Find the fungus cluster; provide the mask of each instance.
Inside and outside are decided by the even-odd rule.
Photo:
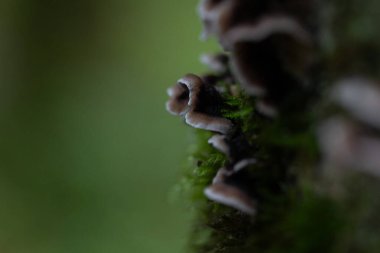
[[[241,169],[251,164],[252,159],[244,157],[245,151],[239,152],[240,148],[248,148],[248,144],[241,137],[233,137],[238,127],[229,119],[222,116],[222,110],[226,106],[222,98],[222,94],[216,87],[202,78],[192,74],[188,74],[178,80],[177,84],[168,89],[169,100],[166,105],[167,110],[173,115],[182,116],[187,124],[195,128],[211,131],[215,133],[208,141],[213,147],[224,154],[229,158],[230,166],[222,168],[217,173],[211,185],[204,190],[205,194],[208,198],[217,202],[225,204],[250,214],[254,214],[254,201],[249,194],[245,192],[236,176]],[[205,61],[211,65],[211,68],[221,69],[220,63],[224,62],[217,63],[214,57]],[[215,57],[221,59],[225,58]]]
[[[371,174],[380,177],[380,139],[378,135],[380,128],[380,86],[377,82],[361,77],[350,77],[337,82],[333,87],[330,93],[331,102],[344,111],[344,115],[336,116],[332,116],[321,124],[319,132],[319,139],[321,150],[324,156],[325,168],[347,168]]]
[[[372,12],[380,6],[376,1],[260,0],[201,0],[197,10],[204,27],[201,38],[215,37],[224,51],[220,53],[201,55],[200,60],[209,67],[211,73],[200,75],[189,74],[180,79],[174,86],[168,89],[169,100],[165,106],[171,114],[181,116],[189,126],[211,132],[206,138],[198,132],[207,148],[198,144],[200,151],[193,156],[195,160],[191,183],[202,198],[205,208],[197,206],[201,212],[196,232],[210,229],[209,243],[202,243],[195,252],[337,252],[343,251],[378,253],[380,238],[378,213],[380,209],[380,85],[378,81],[380,61],[380,45],[375,34],[378,15]],[[215,202],[232,208],[220,208]],[[205,241],[201,238],[193,243]]]
[[[307,86],[306,74],[311,63],[312,36],[310,34],[310,25],[305,17],[311,5],[311,1],[282,1],[214,0],[202,0],[198,8],[200,17],[204,26],[203,38],[214,35],[226,52],[217,54],[201,55],[201,62],[207,65],[213,73],[200,76],[189,74],[178,80],[177,84],[168,89],[169,100],[166,105],[167,110],[174,115],[182,116],[187,124],[193,127],[214,132],[216,134],[208,141],[214,148],[225,154],[228,160],[228,164],[219,170],[211,185],[205,189],[205,195],[212,200],[235,208],[249,214],[255,214],[255,203],[254,194],[249,193],[255,188],[241,176],[243,171],[255,161],[252,150],[252,146],[243,133],[240,124],[229,117],[223,117],[222,111],[228,106],[224,100],[225,94],[233,96],[239,96],[238,88],[234,83],[239,83],[246,94],[255,98],[255,102],[252,106],[257,113],[269,118],[273,118],[277,116],[282,105],[288,103],[288,98],[293,93],[303,89]]]

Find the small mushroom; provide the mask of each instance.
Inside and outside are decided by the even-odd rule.
[[[254,215],[256,211],[255,207],[255,203],[249,196],[239,189],[239,188],[222,183],[216,183],[206,188],[204,192],[209,199],[214,201],[234,208],[251,215]]]
[[[226,155],[232,164],[234,164],[238,161],[243,161],[250,156],[250,152],[248,152],[253,150],[253,148],[248,142],[243,134],[239,133],[235,133],[231,135],[215,135],[211,137],[208,141],[214,148]]]
[[[367,133],[351,122],[341,118],[336,117],[325,121],[320,127],[318,133],[318,138],[325,163],[330,166],[328,167],[339,168],[344,167],[360,171],[380,177],[380,139],[375,137],[368,133]]]
[[[192,74],[188,74],[179,80],[176,85],[168,89],[168,93],[170,97],[166,105],[167,110],[172,114],[177,115],[184,116],[187,124],[193,127],[225,134],[231,129],[233,125],[231,121],[221,116],[221,109],[223,105],[223,102],[219,94],[214,87],[205,83],[200,77]]]
[[[218,54],[202,54],[200,58],[201,63],[202,63],[210,68],[211,70],[216,72],[217,73],[223,73],[227,72],[228,68],[228,64],[229,60],[227,55],[225,54],[220,53]]]
[[[186,112],[188,108],[189,94],[189,90],[186,85],[179,83],[178,84],[169,88],[168,87],[167,93],[171,99],[166,103],[166,107],[167,111],[173,115],[184,115]]]
[[[270,118],[274,118],[278,115],[278,111],[273,104],[270,103],[265,100],[258,100],[256,104],[256,111],[257,111],[261,114]]]
[[[254,24],[237,26],[229,31],[224,38],[222,42],[226,48],[231,49],[231,69],[246,91],[252,95],[262,96],[267,95],[273,97],[274,100],[282,100],[290,90],[299,87],[304,73],[306,69],[310,64],[312,59],[310,54],[311,42],[310,36],[302,26],[295,20],[289,17],[281,16],[271,16],[263,18]]]
[[[256,159],[252,158],[246,158],[248,159],[244,159],[235,164],[232,170],[235,174],[236,173],[240,171],[249,166],[256,164]]]
[[[214,177],[212,182],[213,184],[222,183],[227,179],[227,177],[231,176],[234,172],[231,170],[229,170],[225,167],[223,167],[219,169],[215,177]]]
[[[209,145],[210,144],[216,149],[224,154],[229,155],[230,153],[230,149],[226,141],[226,136],[222,135],[213,135],[208,141]]]
[[[380,128],[380,84],[370,80],[364,78],[358,77],[354,77],[339,81],[333,89],[332,94],[333,100],[353,115],[357,119],[374,127]]]
[[[293,18],[289,16],[277,15],[272,15],[270,16],[265,16],[260,19],[254,23],[242,24],[233,28],[229,30],[227,34],[224,36],[223,41],[227,48],[233,48],[234,44],[245,41],[259,42],[264,40],[276,34],[285,34],[296,39],[298,41],[304,44],[311,44],[311,38],[310,34],[306,31],[298,21]]]
[[[210,186],[206,188],[204,192],[207,198],[214,201],[234,208],[251,215],[254,215],[256,211],[254,198],[252,196],[250,188],[251,188],[251,181],[247,178],[243,169],[255,163],[255,159],[245,159],[230,167],[224,167],[219,169]]]
[[[222,29],[222,24],[227,22],[229,20],[229,16],[232,14],[233,6],[237,1],[231,0],[202,0],[198,7],[198,12],[201,19],[203,23],[204,29],[201,36],[201,39],[207,39],[211,35],[219,34]]]

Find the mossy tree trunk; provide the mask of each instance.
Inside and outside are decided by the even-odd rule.
[[[277,117],[268,117],[256,111],[260,96],[248,95],[243,88],[239,95],[224,92],[222,96],[226,105],[222,111],[223,116],[233,122],[235,127],[233,135],[242,135],[249,144],[249,155],[258,162],[246,169],[256,210],[255,215],[247,215],[240,211],[206,199],[203,194],[204,188],[211,184],[216,173],[223,166],[230,166],[232,160],[207,144],[212,134],[201,130],[193,131],[196,139],[186,173],[181,185],[191,197],[191,206],[195,212],[194,228],[189,241],[192,252],[269,252],[274,253],[287,252],[298,253],[321,252],[341,253],[346,252],[380,252],[380,219],[376,216],[380,209],[380,163],[376,163],[375,155],[380,155],[380,145],[375,144],[380,134],[379,126],[366,119],[367,112],[363,108],[372,108],[365,102],[356,105],[350,100],[348,105],[333,99],[331,92],[340,80],[358,77],[362,80],[372,80],[371,89],[378,91],[380,44],[378,25],[380,20],[380,2],[372,0],[319,1],[313,5],[313,62],[305,73],[309,85],[305,88],[295,89],[286,94],[279,105]],[[327,129],[319,127],[329,118],[338,119],[344,118],[343,128],[354,125],[353,135],[339,139],[340,130],[328,140],[327,148],[323,145]],[[354,81],[358,88],[366,84],[360,81]],[[350,160],[343,155],[354,153]],[[228,81],[219,85],[229,87]],[[362,157],[369,157],[369,162],[363,161]],[[237,53],[232,50],[232,58]]]

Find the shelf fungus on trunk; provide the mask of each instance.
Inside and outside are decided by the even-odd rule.
[[[293,16],[301,22],[305,23],[309,22],[314,4],[314,0],[289,0],[280,2],[276,0],[259,1],[255,0],[201,0],[198,9],[198,13],[203,23],[204,29],[202,36],[202,38],[206,38],[210,35],[216,35],[218,39],[222,39],[225,33],[229,31],[232,28],[244,24],[250,24],[254,23],[264,15],[288,15]]]
[[[265,115],[271,117],[276,117],[278,109],[290,96],[294,92],[304,88],[307,84],[305,74],[312,61],[311,50],[312,45],[309,34],[297,21],[289,17],[283,16],[270,16],[264,17],[254,24],[237,26],[229,31],[224,38],[224,45],[231,50],[231,68],[233,73],[244,89],[247,93],[262,98],[257,102],[256,110]]]
[[[346,119],[340,118],[332,118],[323,122],[320,127],[318,134],[320,146],[324,160],[324,166],[328,169],[332,169],[343,168],[347,168],[380,177],[380,139],[375,135],[368,133],[361,127]]]
[[[378,83],[362,77],[352,77],[340,80],[333,86],[330,97],[333,105],[340,107],[344,111],[345,117],[333,117],[324,121],[320,126],[318,134],[321,150],[324,157],[324,161],[328,167],[337,168],[349,168],[371,174],[380,177],[380,139],[378,135],[380,128],[380,91]]]
[[[211,137],[207,142],[212,145],[215,149],[221,152],[226,155],[230,164],[234,164],[240,161],[247,161],[246,158],[250,157],[252,152],[255,149],[249,143],[244,135],[240,133],[235,133],[227,135],[221,135],[217,134]]]
[[[353,115],[359,120],[376,128],[380,129],[380,83],[361,77],[352,77],[339,81],[334,87],[332,93],[332,98],[335,102]]]
[[[202,0],[198,7],[198,12],[201,19],[203,23],[204,28],[201,37],[203,39],[207,39],[211,35],[216,35],[222,33],[224,25],[230,18],[228,17],[232,14],[231,11],[236,1],[226,0]]]
[[[229,120],[222,117],[221,110],[223,107],[223,101],[217,90],[212,86],[206,83],[199,77],[193,74],[189,74],[178,80],[177,84],[168,89],[169,100],[166,104],[166,108],[172,115],[184,116],[186,123],[191,126],[197,128],[225,134],[233,127],[233,123]]]
[[[228,69],[229,59],[228,55],[222,53],[219,53],[215,54],[202,54],[200,58],[201,63],[202,63],[207,66],[213,71],[219,74],[222,74],[228,72]]]
[[[252,159],[246,159],[237,164],[230,168],[222,167],[217,173],[213,180],[212,184],[204,190],[206,197],[213,201],[226,205],[241,211],[248,214],[253,215],[256,213],[256,203],[253,196],[252,183],[249,179],[245,173],[244,168],[252,164],[256,161]]]

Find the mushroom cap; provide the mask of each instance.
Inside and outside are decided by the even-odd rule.
[[[236,173],[244,169],[249,166],[256,164],[257,160],[253,158],[246,158],[248,159],[244,159],[238,162],[234,165],[233,169],[232,169],[234,173]]]
[[[332,91],[332,99],[341,106],[353,115],[357,119],[365,123],[369,124],[373,127],[380,129],[380,92],[379,83],[360,77],[353,77],[351,78],[343,79],[336,84]]]
[[[237,26],[227,32],[223,39],[223,43],[226,48],[233,48],[234,44],[245,41],[252,42],[259,42],[264,40],[275,34],[286,34],[294,38],[304,44],[312,44],[311,36],[295,19],[289,16],[275,15],[271,16],[266,16],[262,18],[255,23]]]
[[[201,19],[203,23],[204,29],[201,35],[201,39],[207,39],[211,35],[217,35],[221,33],[225,29],[226,25],[224,25],[230,21],[230,17],[233,13],[233,6],[238,1],[234,0],[201,0],[198,6],[198,12]]]
[[[229,131],[233,126],[232,122],[230,120],[220,117],[210,116],[206,114],[194,112],[195,111],[189,111],[185,116],[185,120],[187,124],[195,128],[196,128],[217,132],[224,134],[228,133]]]
[[[186,113],[188,106],[188,95],[189,91],[187,87],[183,85],[178,84],[168,88],[167,93],[168,94],[170,98],[166,103],[166,110],[173,115],[182,115]]]
[[[226,167],[223,167],[219,169],[217,173],[213,179],[212,183],[214,184],[218,183],[222,183],[230,176],[235,172],[232,171],[227,169]]]
[[[250,196],[249,196],[238,188],[234,186],[229,185],[222,183],[213,184],[205,189],[204,193],[209,199],[214,201],[234,208],[251,215],[254,215],[256,211],[255,207],[255,203]]]
[[[216,54],[202,54],[200,58],[201,63],[208,66],[210,69],[218,73],[223,73],[227,71],[228,69],[228,64],[229,60],[227,55],[225,54],[220,53]]]
[[[278,116],[278,111],[276,107],[270,103],[264,100],[258,100],[256,104],[256,108],[255,109],[261,114],[266,116],[270,118],[274,118]]]
[[[332,165],[332,167],[337,168],[344,167],[363,172],[380,177],[380,139],[369,134],[360,129],[351,122],[342,118],[335,117],[325,121],[320,127],[318,133],[319,141],[322,153],[324,155],[325,163]]]
[[[303,27],[295,20],[289,17],[279,16],[272,16],[263,18],[254,24],[237,26],[229,31],[226,35],[223,41],[224,46],[231,49],[231,69],[246,91],[252,95],[261,96],[269,95],[271,96],[276,95],[275,100],[284,99],[284,93],[290,91],[300,84],[301,77],[304,75],[305,69],[309,66],[312,61],[311,51],[312,43],[309,35]]]
[[[188,74],[178,80],[177,85],[168,89],[169,100],[166,104],[166,107],[169,112],[175,115],[184,115],[186,123],[193,127],[225,134],[233,127],[233,123],[228,119],[221,117],[221,109],[223,105],[223,102],[217,90],[212,86],[207,84],[199,77],[193,74]]]
[[[213,135],[208,141],[208,143],[212,145],[214,148],[223,153],[227,155],[229,155],[230,152],[229,147],[226,141],[226,136],[222,135]]]

